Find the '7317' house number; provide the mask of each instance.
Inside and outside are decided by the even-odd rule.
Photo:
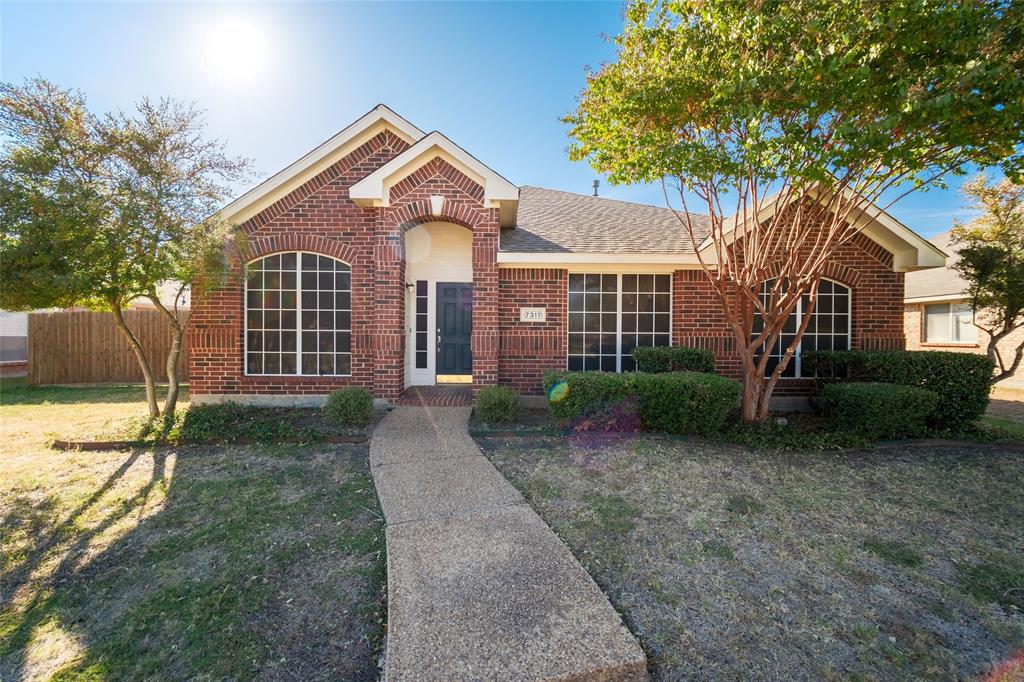
[[[524,307],[520,309],[520,322],[546,322],[546,307]]]

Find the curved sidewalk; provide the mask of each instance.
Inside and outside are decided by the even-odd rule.
[[[605,596],[566,547],[481,452],[467,431],[470,408],[396,407],[376,428],[370,442],[370,465],[387,523],[388,632],[385,680],[645,680],[646,657]]]

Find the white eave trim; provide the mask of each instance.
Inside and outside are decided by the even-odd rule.
[[[967,294],[961,293],[952,293],[950,294],[932,295],[928,296],[906,297],[903,302],[906,304],[930,303],[945,302],[954,302],[966,300],[970,298]]]
[[[897,272],[906,272],[945,266],[947,254],[932,243],[919,235],[873,203],[869,209],[861,211],[853,220],[866,220],[867,224],[862,227],[862,233],[893,254],[893,270]],[[767,219],[773,213],[781,193],[765,200],[761,210],[754,220],[760,222]],[[703,252],[711,249],[713,245],[710,235],[701,243],[699,250]],[[846,187],[843,192],[847,198],[853,198],[854,192]],[[725,219],[725,223],[735,222],[738,218],[734,217]],[[742,228],[731,234],[733,239]],[[811,193],[817,195],[817,191],[812,188]],[[872,215],[865,215],[869,210]]]
[[[581,265],[612,265],[622,268],[628,268],[635,265],[654,266],[664,266],[676,269],[693,269],[700,268],[700,264],[695,254],[680,253],[567,253],[503,252],[499,251],[496,259],[500,267],[571,267]]]
[[[349,191],[350,198],[356,203],[364,207],[389,206],[390,188],[399,181],[430,161],[439,156],[483,186],[485,206],[498,208],[502,202],[518,202],[519,188],[491,169],[439,132],[434,131],[424,137],[404,152],[353,185]]]
[[[354,122],[299,159],[225,206],[217,215],[227,222],[242,222],[294,189],[295,180],[300,177],[303,183],[311,178],[302,177],[308,174],[315,177],[317,167],[329,157],[356,141],[361,141],[365,133],[379,129],[388,129],[411,145],[424,136],[424,132],[383,104],[379,104]]]

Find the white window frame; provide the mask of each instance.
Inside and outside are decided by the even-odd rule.
[[[852,349],[854,322],[854,288],[842,282],[828,278],[822,278],[823,281],[828,281],[835,285],[839,285],[848,291],[849,307],[848,311],[847,350]],[[802,358],[803,334],[791,361],[794,365],[794,377],[780,377],[780,380],[814,378],[813,376],[805,377],[802,372]],[[800,329],[803,319],[803,295],[794,311],[796,318],[796,329]]]
[[[653,276],[667,275],[669,279],[669,306],[668,310],[669,326],[669,346],[672,345],[675,334],[673,325],[674,319],[674,292],[675,272],[650,271],[603,272],[599,270],[570,270],[566,276],[565,303],[565,327],[566,355],[565,366],[568,371],[569,364],[569,334],[578,332],[570,332],[569,277],[573,275],[580,275],[584,278],[588,275],[614,275],[616,279],[616,354],[615,373],[622,373],[622,338],[623,332],[622,317],[623,277],[629,275],[649,275]],[[602,371],[585,369],[580,371]]]
[[[955,327],[953,310],[954,306],[963,306],[970,310],[970,304],[963,301],[948,301],[922,304],[921,313],[921,322],[922,342],[935,345],[943,345],[972,346],[978,343],[977,327],[973,324],[974,320],[973,310],[971,310],[971,327],[974,335],[974,339],[964,340],[952,338]],[[946,306],[947,326],[948,337],[944,339],[928,339],[928,307]]]
[[[243,351],[241,360],[242,364],[243,376],[260,377],[322,377],[343,378],[352,376],[352,362],[354,339],[352,331],[353,325],[354,293],[354,277],[352,277],[352,265],[346,261],[321,253],[299,250],[283,250],[257,257],[246,262],[245,266],[272,256],[292,253],[296,253],[296,373],[249,373],[248,368],[248,307],[248,278],[243,270],[243,289],[242,306],[243,328]],[[350,315],[348,332],[350,336],[350,371],[345,374],[302,374],[302,314],[301,299],[302,295],[301,280],[301,256],[306,254],[316,256],[323,256],[348,266],[350,274]]]

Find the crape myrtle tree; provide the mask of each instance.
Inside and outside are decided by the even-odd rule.
[[[968,283],[967,291],[973,309],[975,325],[990,335],[986,351],[994,363],[993,384],[1012,376],[1021,364],[1024,353],[1024,340],[1012,347],[1000,348],[999,344],[1016,330],[1024,327],[1024,185],[1005,179],[993,184],[983,175],[979,175],[963,185],[962,190],[971,201],[971,207],[980,212],[979,216],[968,224],[957,224],[953,231],[953,241],[957,248],[959,259],[954,267]]]
[[[986,0],[681,0],[629,2],[615,60],[590,73],[575,111],[566,117],[573,140],[569,152],[574,160],[586,159],[614,183],[661,182],[680,221],[697,248],[699,262],[720,300],[743,367],[742,417],[749,421],[765,419],[773,389],[800,344],[809,314],[770,373],[768,349],[778,344],[783,326],[803,297],[806,313],[813,311],[820,279],[839,248],[853,241],[876,214],[910,192],[936,186],[968,164],[1000,166],[1009,177],[1020,175],[1024,134],[1024,3]],[[707,214],[694,221],[690,212]]]
[[[211,268],[223,269],[230,229],[216,218],[216,211],[228,194],[231,183],[245,176],[248,162],[225,155],[221,143],[206,138],[203,116],[196,108],[167,99],[140,101],[132,113],[119,112],[98,116],[89,111],[84,96],[37,77],[20,85],[0,84],[0,130],[3,136],[0,158],[0,273],[0,307],[16,310],[77,305],[109,311],[134,352],[144,376],[150,417],[159,416],[152,362],[122,313],[131,302],[147,298],[167,322],[171,345],[166,361],[169,385],[164,407],[165,416],[173,416],[178,396],[177,366],[187,322],[181,306],[186,285],[202,274],[212,282]],[[160,297],[171,286],[174,290],[169,300]]]

